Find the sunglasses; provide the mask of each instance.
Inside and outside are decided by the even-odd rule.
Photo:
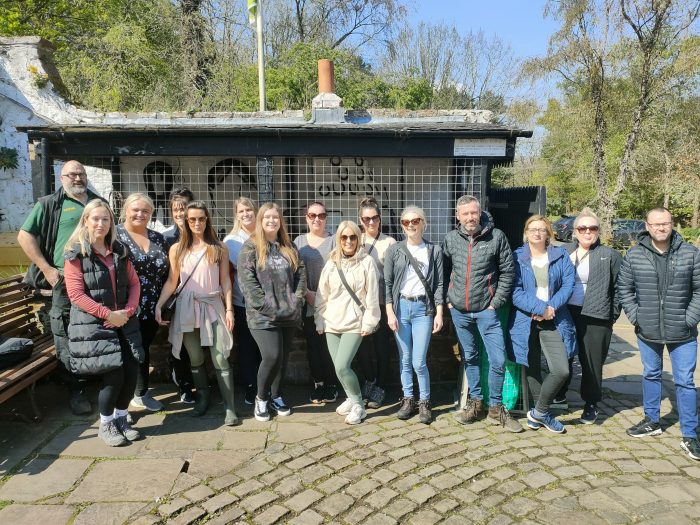
[[[410,225],[416,226],[420,224],[422,220],[423,219],[419,217],[409,220],[402,220],[400,221],[401,223],[404,227],[408,227],[410,223]]]
[[[353,235],[341,235],[340,239],[341,239],[342,242],[347,242],[348,240],[352,242],[356,242],[358,238],[357,235]]]
[[[207,222],[207,218],[205,217],[189,217],[191,218],[187,218],[188,223],[191,224],[201,223],[205,223]]]
[[[368,224],[372,222],[380,222],[381,218],[380,215],[373,215],[375,216],[367,217],[361,217],[361,221],[365,224]]]
[[[317,218],[321,220],[326,220],[327,216],[327,213],[323,212],[325,213],[314,214],[316,213],[307,213],[307,217],[311,220],[315,220]]]
[[[591,225],[593,226],[580,226],[576,227],[577,232],[580,233],[590,232],[595,233],[599,231],[599,226],[595,225]]]

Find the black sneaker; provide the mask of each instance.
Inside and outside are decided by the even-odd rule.
[[[683,438],[680,444],[681,448],[686,452],[691,459],[696,460],[700,460],[700,443],[697,438]]]
[[[582,414],[580,418],[580,422],[584,424],[593,424],[597,419],[599,415],[599,410],[596,405],[592,404],[585,404]]]
[[[550,409],[553,409],[566,410],[569,408],[568,401],[566,397],[562,397],[560,398],[556,398],[552,401],[550,405]]]
[[[314,383],[314,388],[310,396],[310,402],[313,404],[322,404],[324,401],[324,392],[325,388],[323,383]]]
[[[646,416],[641,422],[627,429],[627,434],[633,437],[640,437],[660,435],[662,431],[660,424],[657,422],[653,422]]]
[[[288,406],[286,404],[281,396],[272,399],[269,404],[270,409],[277,413],[277,415],[283,417],[291,415],[291,408]]]
[[[338,395],[338,389],[336,385],[327,385],[324,389],[323,394],[323,398],[324,402],[329,403],[333,403],[337,401]]]
[[[244,403],[248,405],[253,405],[255,401],[257,390],[256,386],[251,384],[246,387],[246,389],[244,397]]]
[[[180,395],[180,401],[185,404],[194,404],[196,401],[193,394],[192,394],[191,390],[183,390]]]

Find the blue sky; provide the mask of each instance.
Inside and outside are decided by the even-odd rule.
[[[542,55],[546,52],[549,37],[557,28],[557,23],[550,18],[545,19],[542,14],[546,0],[415,0],[414,5],[409,7],[409,16],[414,22],[422,21],[434,23],[442,22],[453,23],[463,32],[483,30],[486,35],[497,35],[504,41],[511,44],[515,56],[521,58]]]

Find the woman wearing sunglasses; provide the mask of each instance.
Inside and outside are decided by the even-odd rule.
[[[397,417],[403,420],[409,419],[416,413],[416,404],[413,393],[413,371],[418,378],[419,392],[418,410],[420,423],[430,424],[432,420],[430,400],[430,380],[426,357],[431,335],[441,330],[443,323],[443,273],[441,248],[422,238],[427,223],[423,209],[409,205],[401,214],[401,223],[406,239],[390,247],[386,256],[384,270],[386,309],[389,328],[394,331],[399,351],[401,367],[400,372],[403,394]]]
[[[361,233],[358,226],[352,221],[344,221],[339,225],[336,235],[336,247],[331,253],[321,273],[315,303],[315,317],[316,327],[319,334],[325,333],[328,347],[335,369],[336,374],[348,397],[336,410],[337,414],[344,415],[346,424],[359,424],[366,416],[362,395],[358,379],[351,367],[351,363],[364,337],[373,332],[380,320],[380,313],[378,285],[379,279],[375,263],[360,245]]]
[[[314,386],[309,399],[312,404],[331,403],[336,401],[338,395],[334,368],[327,346],[325,337],[317,333],[314,318],[314,304],[320,275],[331,251],[335,246],[335,237],[326,231],[327,217],[327,211],[323,203],[316,201],[307,204],[305,215],[308,228],[308,233],[300,235],[293,240],[306,269],[307,281],[306,303],[303,321],[304,332],[307,343],[307,355]]]
[[[384,401],[386,384],[388,376],[391,347],[390,342],[391,334],[387,324],[386,313],[382,307],[381,314],[381,321],[375,333],[365,338],[360,346],[358,358],[361,370],[365,378],[362,388],[363,399],[368,400],[368,408],[380,408]],[[359,208],[359,216],[363,230],[361,244],[375,262],[378,270],[380,282],[378,290],[380,305],[385,305],[383,274],[385,258],[388,248],[396,243],[395,239],[381,232],[381,216],[378,202],[372,197],[364,197],[360,203]]]
[[[584,208],[574,221],[575,241],[564,246],[576,271],[573,293],[567,304],[575,324],[579,351],[578,356],[582,371],[580,393],[585,405],[580,420],[583,424],[593,424],[599,415],[597,404],[602,398],[602,372],[611,340],[613,324],[620,315],[620,304],[615,297],[615,284],[622,261],[621,255],[615,250],[600,244],[600,220],[590,208]],[[553,403],[566,402],[566,395],[571,377],[569,379]],[[569,363],[571,372],[573,359]]]

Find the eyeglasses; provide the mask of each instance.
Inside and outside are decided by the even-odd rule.
[[[75,180],[75,179],[79,179],[86,178],[86,173],[78,172],[74,172],[72,173],[66,173],[61,175],[64,176],[64,177]]]
[[[327,216],[327,213],[323,212],[318,214],[312,213],[307,213],[307,217],[311,220],[315,220],[317,218],[320,220],[326,220]]]
[[[188,217],[187,220],[189,224],[206,223],[207,221],[207,217]]]
[[[368,224],[372,222],[380,222],[381,218],[380,215],[373,215],[375,216],[367,217],[361,217],[361,221],[365,224]]]
[[[528,228],[528,232],[533,234],[536,233],[542,234],[546,234],[548,233],[547,229],[543,228]]]
[[[414,219],[406,220],[402,220],[400,221],[401,223],[404,227],[408,227],[410,223],[410,225],[416,226],[420,224],[422,220],[423,219],[419,217]]]
[[[651,228],[656,229],[660,229],[672,226],[672,222],[664,222],[662,223],[647,223]]]
[[[357,235],[353,235],[341,235],[340,240],[341,238],[341,242],[347,242],[348,240],[352,242],[356,242],[358,238]]]
[[[600,230],[598,225],[587,226],[581,225],[582,226],[577,226],[576,229],[578,233],[583,233],[587,232],[596,233]]]

